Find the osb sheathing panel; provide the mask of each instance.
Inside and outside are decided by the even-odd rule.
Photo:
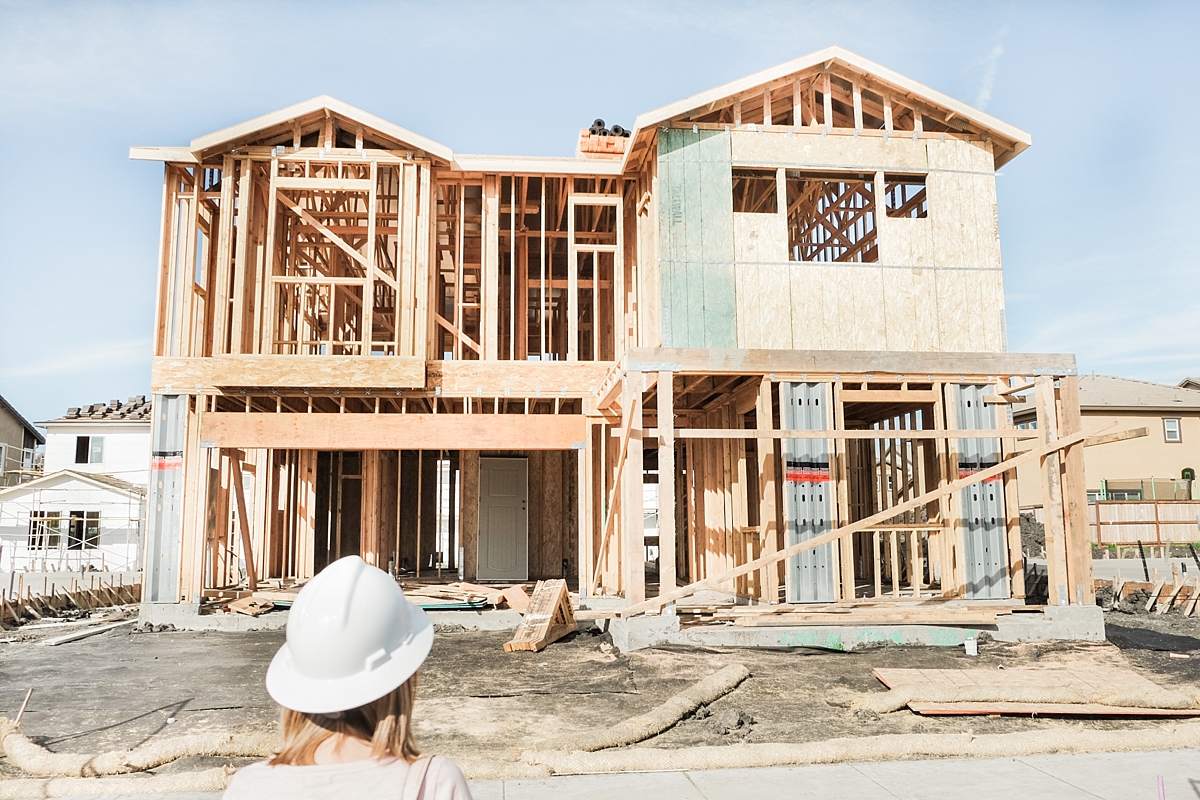
[[[949,140],[942,142],[927,142],[930,171],[927,178],[928,209],[933,247],[933,266],[996,268],[1001,266],[993,158],[990,144]]]
[[[928,216],[922,219],[890,218],[880,212],[876,217],[881,265],[788,262],[785,215],[734,214],[734,240],[739,264],[736,273],[739,348],[782,348],[790,336],[791,348],[911,351],[955,351],[996,352],[1003,351],[1003,292],[991,145],[981,142],[912,140],[901,135],[887,139],[735,131],[730,133],[733,162],[739,164],[927,174]]]
[[[914,141],[900,132],[888,139],[839,135],[822,136],[818,133],[764,133],[744,131],[730,131],[733,165],[784,167],[804,166],[812,168],[832,168],[871,172],[878,170],[903,170],[923,172],[929,167],[925,140]]]
[[[782,214],[733,213],[735,255],[738,261],[735,272],[737,302],[738,348],[790,349],[792,345],[790,298],[790,265],[787,260],[787,242],[786,217]]]
[[[745,349],[793,349],[793,343],[790,276],[793,265],[777,262],[768,264],[737,264],[736,269],[736,280],[738,335],[738,347]]]
[[[786,262],[788,258],[786,216],[778,213],[735,213],[733,215],[734,248],[735,260],[740,263],[755,262]]]

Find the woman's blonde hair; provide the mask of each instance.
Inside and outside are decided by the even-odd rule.
[[[270,765],[313,765],[315,752],[322,743],[335,734],[342,734],[370,743],[372,756],[376,758],[401,758],[410,763],[416,760],[419,754],[412,732],[412,715],[416,697],[417,675],[415,674],[402,685],[383,697],[359,707],[331,716],[299,712],[283,708],[281,721],[283,744],[279,752],[270,759]]]

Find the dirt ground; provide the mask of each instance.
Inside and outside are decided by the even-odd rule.
[[[598,629],[583,630],[539,653],[503,653],[507,633],[439,632],[421,675],[416,731],[422,748],[451,756],[514,760],[525,749],[554,745],[559,736],[610,725],[647,710],[729,663],[743,663],[752,674],[738,689],[638,747],[681,747],[742,742],[799,742],[839,737],[915,732],[995,733],[1054,727],[1121,729],[1157,724],[1146,720],[956,717],[920,717],[907,711],[884,715],[850,710],[851,701],[866,693],[887,691],[871,674],[876,667],[985,668],[1074,663],[1127,665],[1164,687],[1200,689],[1200,619],[1118,612],[1107,613],[1110,643],[983,644],[978,657],[967,657],[962,649],[888,646],[847,653],[802,648],[785,650],[662,647],[621,655]],[[129,627],[54,648],[43,646],[44,632],[3,633],[11,641],[0,645],[0,715],[13,717],[29,687],[36,688],[22,726],[27,735],[57,751],[94,752],[200,730],[274,726],[278,711],[262,687],[266,668],[284,633],[138,632]],[[171,764],[163,772],[209,764],[199,759]],[[12,771],[0,756],[0,773]]]

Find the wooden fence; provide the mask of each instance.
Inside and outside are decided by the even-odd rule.
[[[1098,544],[1134,544],[1140,541],[1144,544],[1164,544],[1168,542],[1200,542],[1200,501],[1157,500],[1153,501],[1102,501],[1088,504],[1089,529],[1092,542]]]

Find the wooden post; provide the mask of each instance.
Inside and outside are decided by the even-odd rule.
[[[480,342],[483,347],[483,358],[493,362],[499,358],[499,342],[500,334],[499,311],[499,178],[495,175],[487,175],[484,181],[485,204],[484,213],[485,226],[483,247],[484,251],[481,321]]]
[[[660,592],[674,590],[677,585],[676,560],[675,465],[674,409],[673,402],[673,372],[658,372],[657,394],[658,458],[659,579]]]
[[[257,590],[257,578],[252,549],[250,527],[244,494],[244,488],[242,466],[242,457],[240,452],[231,459],[232,479],[239,521],[240,533],[247,577],[247,586],[252,591]]]
[[[621,483],[620,534],[623,540],[621,555],[626,600],[631,604],[643,602],[645,598],[643,495],[642,404],[644,381],[642,372],[628,372],[624,379],[625,383],[622,401],[622,413],[629,416],[627,422],[629,439],[623,466],[616,478]]]
[[[764,554],[772,554],[780,548],[780,527],[778,521],[778,507],[776,501],[776,486],[778,479],[779,460],[776,453],[777,441],[770,438],[760,438],[757,442],[758,465],[759,521]],[[774,430],[772,382],[769,377],[764,376],[760,383],[756,406],[756,426],[759,431]],[[779,598],[779,570],[772,565],[766,568],[763,584],[768,603],[777,603]]]
[[[578,509],[577,518],[578,552],[577,564],[578,580],[578,590],[582,598],[588,596],[589,584],[594,557],[594,526],[591,510],[591,484],[590,471],[593,424],[589,422],[585,425],[585,438],[582,446],[576,450],[577,464],[577,480],[576,489]]]
[[[1090,539],[1087,520],[1087,499],[1083,443],[1067,447],[1063,454],[1063,492],[1066,511],[1066,545],[1069,580],[1068,590],[1071,601],[1077,604],[1094,605],[1095,598]],[[1060,381],[1061,435],[1070,435],[1082,429],[1079,401],[1078,377],[1065,375]]]
[[[1060,455],[1058,451],[1052,451],[1043,458],[1041,472],[1047,563],[1049,605],[1065,605],[1069,603],[1066,531],[1064,527],[1064,514],[1061,477]],[[1049,376],[1038,376],[1035,382],[1037,422],[1045,443],[1053,443],[1059,439],[1054,386],[1054,378]]]

